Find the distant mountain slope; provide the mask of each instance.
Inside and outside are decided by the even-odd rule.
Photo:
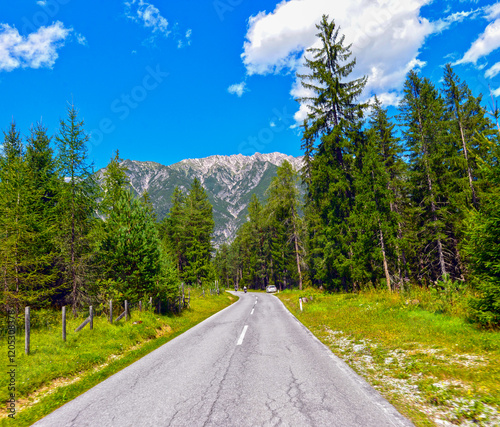
[[[129,169],[129,177],[134,191],[138,194],[148,191],[159,220],[165,217],[171,206],[171,197],[176,186],[180,187],[183,191],[187,191],[195,177],[199,179],[206,191],[214,210],[215,231],[213,240],[216,247],[227,241],[232,241],[239,226],[246,221],[247,206],[254,192],[261,201],[265,200],[265,193],[278,167],[287,159],[298,171],[302,166],[302,157],[297,158],[279,153],[262,154],[258,153],[251,156],[238,155],[226,156],[213,156],[201,159],[188,159],[172,165],[166,166],[153,162],[142,162],[126,160],[122,163]]]

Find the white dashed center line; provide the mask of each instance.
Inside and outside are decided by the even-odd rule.
[[[241,334],[237,343],[237,345],[241,345],[245,336],[246,332],[248,328],[248,325],[245,325]]]
[[[251,316],[253,314],[255,309],[253,308],[251,312]]]

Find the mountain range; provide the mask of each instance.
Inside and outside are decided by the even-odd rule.
[[[278,168],[285,160],[289,161],[296,170],[301,170],[303,157],[294,157],[279,153],[261,154],[257,153],[251,156],[237,155],[225,156],[217,155],[199,159],[187,159],[168,166],[150,161],[143,162],[131,160],[124,160],[121,165],[126,166],[133,191],[139,195],[143,195],[147,190],[159,221],[167,215],[171,206],[171,197],[176,186],[185,192],[189,190],[194,178],[198,178],[204,188],[213,207],[213,213],[215,225],[213,237],[213,243],[216,248],[225,242],[231,242],[234,238],[239,227],[246,221],[247,209],[251,196],[255,193],[260,200],[264,201],[266,197],[265,193]]]

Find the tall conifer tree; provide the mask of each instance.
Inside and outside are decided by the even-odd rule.
[[[320,46],[308,49],[306,59],[306,64],[309,74],[300,75],[303,87],[311,92],[311,96],[301,98],[299,101],[306,104],[309,109],[305,138],[308,154],[311,150],[311,140],[319,140],[311,166],[311,173],[307,212],[319,221],[308,221],[309,245],[313,253],[320,254],[320,262],[316,268],[317,274],[322,281],[332,283],[336,287],[341,286],[347,290],[350,282],[352,251],[350,247],[351,231],[348,227],[348,219],[353,207],[354,195],[352,170],[354,152],[350,135],[354,127],[355,132],[362,114],[362,106],[356,102],[366,83],[366,78],[347,80],[354,68],[356,61],[350,59],[351,55],[350,46],[345,46],[345,37],[340,35],[340,29],[324,15],[321,22],[317,27]]]
[[[68,116],[66,120],[61,120],[59,133],[56,137],[59,151],[58,160],[59,170],[64,179],[60,189],[59,206],[59,215],[60,221],[59,240],[61,251],[61,265],[64,276],[64,281],[70,292],[70,300],[75,316],[77,306],[81,299],[86,293],[90,264],[91,251],[89,235],[97,208],[96,204],[97,188],[91,167],[88,161],[86,144],[89,138],[84,129],[84,122],[78,119],[78,113],[74,105],[70,105],[67,110]]]

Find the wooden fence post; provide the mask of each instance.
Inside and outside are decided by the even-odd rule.
[[[142,301],[139,301],[139,311],[142,312]]]
[[[93,306],[90,306],[89,309],[90,325],[89,324],[90,330],[93,330],[93,316],[94,318],[93,311]]]
[[[111,298],[109,301],[109,321],[112,325],[113,321],[113,304]]]
[[[25,354],[29,356],[30,350],[30,307],[28,306],[26,307],[25,308]]]
[[[62,337],[63,341],[66,341],[66,306],[63,306],[62,309]]]
[[[124,303],[125,307],[125,320],[127,321],[129,317],[128,306],[128,302],[126,299]]]

